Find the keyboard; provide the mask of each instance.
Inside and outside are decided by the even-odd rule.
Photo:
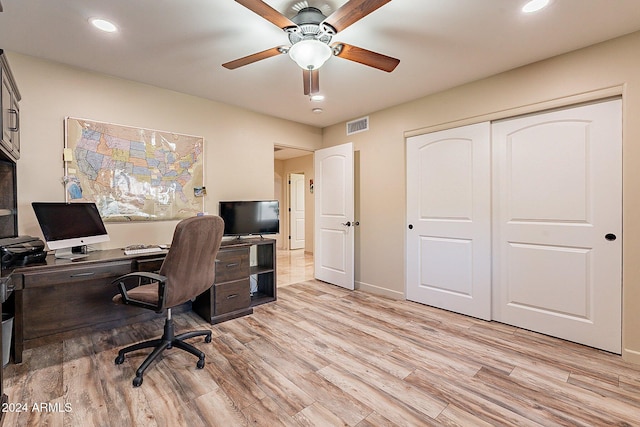
[[[166,251],[166,249],[153,245],[137,245],[133,246],[127,247],[124,250],[125,255],[133,255],[151,253],[161,252]]]

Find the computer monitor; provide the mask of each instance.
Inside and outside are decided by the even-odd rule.
[[[94,244],[109,241],[109,237],[96,205],[91,202],[77,202],[72,203],[58,202],[33,202],[32,206],[49,249],[54,250],[56,258],[75,259],[86,255],[86,245]]]

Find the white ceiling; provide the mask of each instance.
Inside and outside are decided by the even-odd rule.
[[[524,15],[519,11],[526,0],[394,0],[337,34],[333,39],[398,58],[401,62],[394,72],[388,73],[336,57],[331,58],[320,70],[320,90],[327,98],[321,103],[311,102],[303,93],[302,71],[284,54],[233,70],[224,69],[221,64],[265,49],[289,44],[284,31],[232,0],[2,0],[4,12],[0,14],[0,48],[51,60],[218,101],[275,116],[320,127],[351,119],[458,85],[625,34],[640,30],[640,0],[552,0],[550,7],[534,15]],[[99,33],[87,23],[90,17],[102,17],[113,21],[121,30],[115,34]],[[294,15],[295,0],[265,0],[268,4],[290,18]],[[308,4],[319,8],[328,15],[346,0],[306,0]],[[319,106],[325,111],[319,115],[310,110]]]

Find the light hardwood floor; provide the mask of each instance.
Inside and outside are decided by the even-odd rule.
[[[313,279],[314,277],[314,271],[313,266],[314,260],[312,255],[307,253],[301,250],[277,250],[277,286],[281,287],[300,282]]]
[[[213,326],[190,313],[175,316],[177,330],[211,328],[214,340],[209,345],[196,338],[195,345],[206,353],[206,368],[195,370],[195,358],[176,349],[167,351],[163,359],[150,368],[140,389],[130,385],[136,368],[147,353],[135,353],[120,366],[113,365],[118,348],[126,344],[160,335],[161,320],[76,338],[45,347],[28,350],[22,365],[9,365],[5,370],[5,387],[12,403],[26,404],[26,411],[6,413],[5,426],[270,426],[496,426],[509,425],[532,426],[640,426],[640,367],[623,362],[621,357],[505,325],[475,319],[405,301],[396,301],[358,291],[348,291],[312,279],[278,288],[278,301],[257,307],[252,315]],[[33,410],[40,402],[49,405],[45,410]]]

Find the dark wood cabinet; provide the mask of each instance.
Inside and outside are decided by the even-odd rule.
[[[21,363],[24,350],[80,335],[156,318],[164,315],[130,306],[113,304],[111,299],[118,291],[111,283],[117,277],[135,271],[158,271],[164,259],[164,254],[151,254],[127,256],[120,249],[92,252],[88,257],[75,261],[56,259],[51,255],[47,257],[46,263],[15,268],[10,274],[12,284],[15,314],[14,321],[14,363]],[[211,288],[191,302],[175,309],[176,313],[192,309],[212,324],[253,313],[253,307],[276,299],[276,264],[275,239],[243,239],[223,242],[216,258],[216,279]]]
[[[0,50],[0,104],[1,108],[0,119],[0,126],[2,130],[0,137],[0,238],[17,236],[17,204],[16,181],[16,161],[20,155],[19,109],[18,104],[20,96],[2,48]]]
[[[0,117],[0,123],[2,130],[0,142],[0,149],[11,159],[15,161],[19,159],[20,155],[20,117],[19,102],[21,97],[3,51],[4,50],[0,49],[0,103],[2,110]]]
[[[17,212],[16,181],[16,163],[12,161],[2,157],[2,153],[0,153],[0,239],[18,236]]]
[[[276,275],[276,240],[270,239],[257,239],[252,242],[252,247],[255,249],[256,261],[251,267],[250,273],[252,284],[251,294],[252,306],[254,306],[276,300],[277,296]]]
[[[15,237],[18,233],[17,214],[16,163],[20,156],[19,102],[21,97],[3,51],[0,48],[0,126],[2,130],[0,134],[0,238]],[[0,399],[3,406],[7,401],[7,397],[3,390],[2,368],[0,368]],[[3,342],[2,328],[0,328],[0,350]],[[4,420],[4,410],[0,415],[0,426]],[[4,337],[5,340],[11,337]]]
[[[253,313],[253,307],[276,299],[275,240],[271,239],[237,239],[223,242],[216,259],[216,275],[214,284],[209,290],[197,297],[193,304],[193,308],[200,316],[214,324]]]
[[[14,287],[14,362],[21,363],[24,350],[80,335],[156,318],[161,318],[162,314],[129,306],[112,303],[111,299],[117,292],[117,288],[111,282],[119,276],[135,271],[152,271],[158,269],[164,257],[152,256],[127,256],[119,249],[93,252],[86,258],[76,261],[56,259],[51,255],[47,257],[46,264],[36,264],[15,268],[11,274],[12,283]],[[188,304],[174,311],[178,312],[190,309]]]

